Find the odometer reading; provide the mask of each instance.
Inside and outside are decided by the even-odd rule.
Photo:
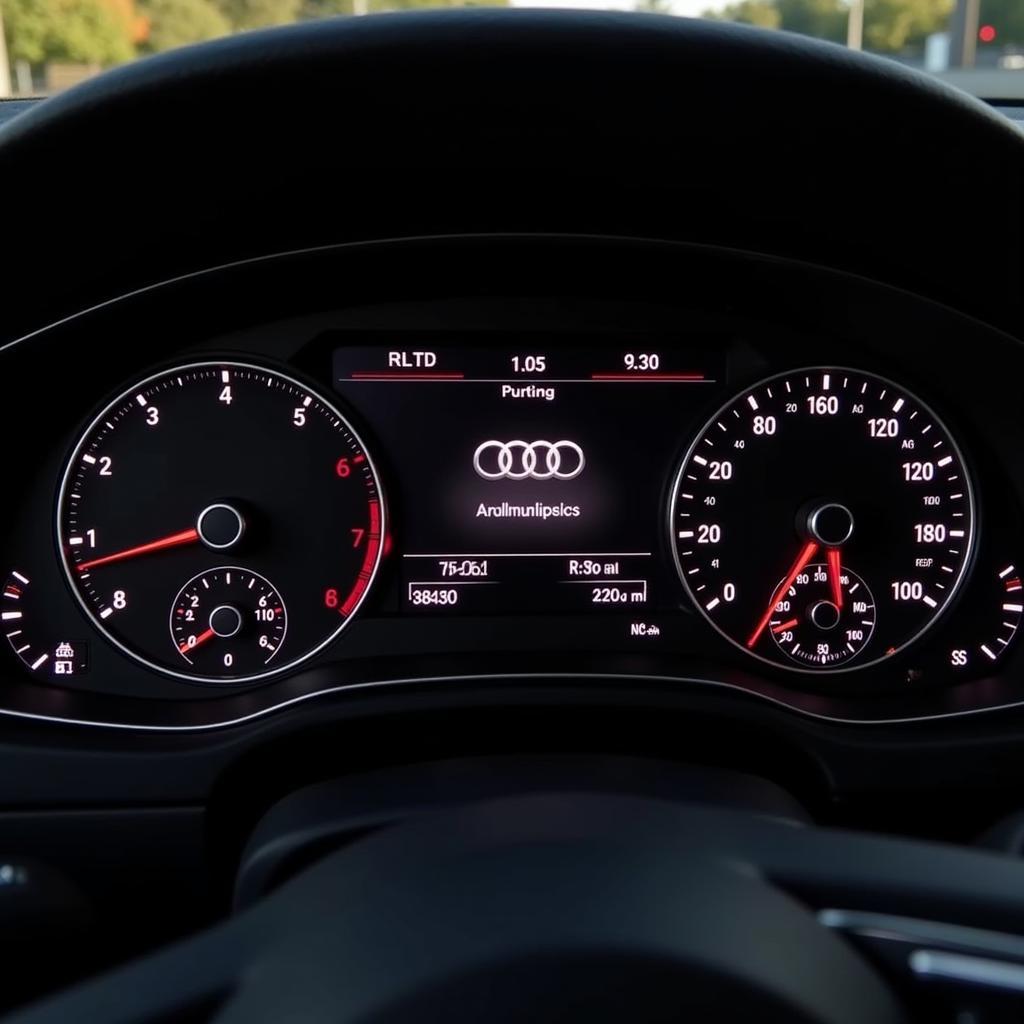
[[[337,636],[357,611],[376,575],[382,549],[384,511],[378,479],[366,449],[343,415],[321,396],[279,371],[228,362],[185,365],[136,384],[99,414],[76,447],[65,473],[58,510],[58,536],[65,569],[74,593],[99,630],[124,651],[146,665],[185,678],[210,682],[244,682],[287,669],[316,653]]]
[[[957,592],[972,550],[974,519],[972,491],[963,459],[947,429],[921,400],[884,379],[851,369],[815,368],[779,376],[751,387],[717,413],[698,436],[676,477],[670,511],[672,542],[681,579],[697,607],[724,636],[748,653],[776,664],[811,672],[868,666],[903,650],[935,622]]]

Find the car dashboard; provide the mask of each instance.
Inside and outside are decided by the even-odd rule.
[[[710,857],[776,883],[815,916],[811,942],[870,913],[1017,934],[1014,858],[939,847],[932,839],[1019,854],[1024,758],[1024,443],[1019,128],[997,112],[906,70],[793,37],[686,19],[483,10],[350,19],[248,35],[141,62],[17,114],[0,127],[0,176],[20,185],[5,214],[10,239],[0,323],[0,399],[6,436],[0,548],[0,894],[12,896],[6,1007],[215,924],[212,936],[235,935],[324,852],[363,854],[362,839],[439,815],[441,838],[489,830],[447,811],[483,801],[554,799],[539,819],[557,846],[565,818],[618,840],[656,804],[684,816],[649,835],[710,842]],[[218,997],[260,973],[243,964],[215,980]],[[439,838],[396,831],[403,856]],[[323,912],[314,877],[306,914]]]
[[[434,274],[461,285],[428,298],[406,294],[396,276],[388,296],[336,305],[335,281],[357,281],[382,254],[349,247],[269,258],[173,281],[92,309],[5,348],[5,405],[11,422],[33,425],[8,456],[18,488],[4,511],[5,708],[10,713],[86,723],[165,729],[217,727],[330,693],[493,677],[612,681],[638,689],[718,687],[785,706],[791,713],[862,722],[938,718],[1011,706],[1023,698],[1014,680],[1024,561],[1015,453],[1022,427],[1014,396],[1018,349],[1008,337],[940,306],[864,281],[795,264],[691,247],[550,240],[495,239],[398,246],[420,289]],[[517,250],[529,265],[495,282],[475,262],[507,263]],[[568,292],[553,291],[550,269],[569,260]],[[43,380],[45,416],[26,379]]]

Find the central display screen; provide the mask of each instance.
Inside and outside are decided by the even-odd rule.
[[[724,367],[711,346],[662,337],[626,336],[582,342],[489,334],[457,347],[436,336],[407,335],[335,348],[333,360],[335,387],[368,425],[392,464],[380,467],[388,485],[396,553],[402,561],[402,599],[406,611],[474,614],[639,609],[662,604],[651,565],[664,560],[669,478],[702,417],[712,411]]]

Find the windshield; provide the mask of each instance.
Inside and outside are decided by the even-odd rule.
[[[773,30],[786,30],[862,49],[947,78],[990,100],[1024,101],[1024,0],[673,0],[481,0],[486,4],[506,6],[610,8],[741,22]],[[285,24],[308,19],[435,7],[461,6],[460,0],[0,0],[0,97],[32,96],[60,91],[111,66],[157,52],[250,29]]]

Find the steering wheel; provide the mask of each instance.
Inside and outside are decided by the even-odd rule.
[[[972,997],[978,982],[978,966],[1024,971],[1024,941],[1010,934],[1024,919],[1024,865],[1007,855],[810,827],[796,803],[767,782],[718,772],[629,759],[543,758],[534,756],[412,766],[309,787],[282,799],[259,824],[242,858],[234,916],[209,931],[10,1018],[12,1024],[51,1024],[77,1019],[99,1024],[176,1020],[258,1024],[287,1020],[316,1024],[510,1021],[771,1021],[813,1024],[883,1024],[905,1020],[900,996],[930,988]]]
[[[1009,968],[1024,963],[1024,942],[1013,935],[1024,918],[1024,866],[1006,856],[815,828],[764,808],[718,807],[642,787],[630,792],[554,772],[540,782],[529,772],[500,787],[357,820],[332,805],[259,839],[247,863],[274,863],[254,901],[209,931],[14,1017],[18,1024],[146,1022],[190,1014],[196,1020],[352,1024],[439,1021],[735,1021],[879,1024],[904,1019],[898,985],[1015,977]],[[161,162],[167,176],[196,169],[282,168],[292,153],[321,153],[371,166],[557,166],[582,172],[629,152],[647,168],[661,156],[677,168],[686,145],[696,178],[714,140],[733,158],[742,158],[743,104],[754,90],[765,114],[758,137],[777,133],[776,157],[809,168],[810,142],[873,139],[868,162],[891,145],[902,154],[941,128],[970,158],[942,153],[976,182],[1019,182],[1024,139],[983,105],[900,67],[808,40],[723,25],[652,17],[483,10],[356,19],[255,34],[176,52],[115,71],[17,118],[0,132],[0,175],[35,186],[52,179],[53,155],[94,152],[102,165],[133,158]],[[635,74],[650,86],[683,93],[688,116],[653,140],[651,119],[615,95],[614,76]],[[832,98],[841,117],[856,110],[859,120],[809,127],[800,113],[809,91]],[[703,97],[717,116],[694,110],[694,97]]]

